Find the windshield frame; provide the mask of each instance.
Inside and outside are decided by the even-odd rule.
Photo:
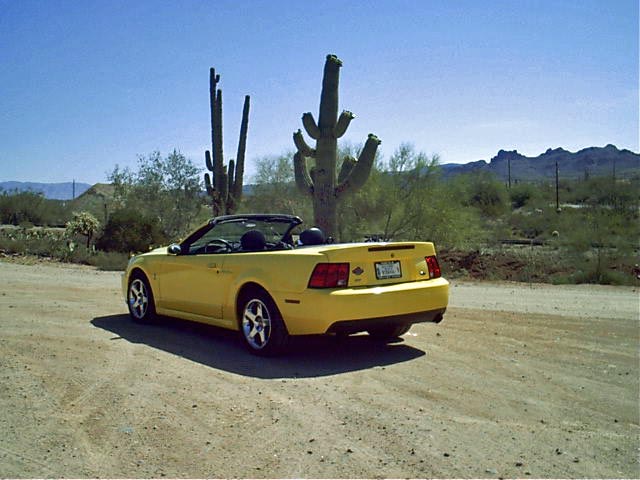
[[[293,246],[291,235],[292,230],[303,222],[300,217],[282,214],[248,214],[244,215],[229,215],[212,218],[208,223],[197,230],[180,243],[181,255],[190,255],[206,253],[242,253],[237,247],[231,250],[216,252],[196,252],[190,251],[192,245],[217,227],[227,224],[238,224],[247,223],[247,231],[258,225],[251,225],[251,223],[274,224],[279,224],[283,226],[282,235],[279,231],[276,239],[273,235],[269,238],[268,245],[273,245],[274,249],[279,244],[283,243]],[[228,241],[232,245],[239,244],[239,238],[230,238],[218,237]],[[262,231],[266,229],[258,229]]]

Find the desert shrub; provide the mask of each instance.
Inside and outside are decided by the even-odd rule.
[[[99,221],[89,212],[73,212],[73,218],[66,225],[66,234],[70,239],[80,234],[86,238],[86,247],[89,248],[91,241],[100,227]]]
[[[41,223],[42,216],[39,210],[44,200],[43,194],[27,191],[25,192],[3,192],[0,196],[0,222],[6,224],[19,225],[24,223],[37,224]]]
[[[56,200],[51,200],[45,199],[41,193],[30,191],[26,191],[20,192],[16,191],[8,192],[4,191],[0,193],[0,223],[5,224],[28,226],[38,225],[45,226],[63,225],[68,218],[68,211],[63,202]]]
[[[450,187],[454,191],[461,200],[463,205],[474,208],[485,217],[490,218],[496,218],[508,211],[508,196],[506,186],[492,174],[481,172],[479,173],[461,175],[451,180]]]
[[[147,218],[153,217],[166,238],[176,239],[185,234],[198,216],[203,203],[199,168],[175,149],[171,154],[163,158],[159,152],[154,152],[146,156],[139,156],[137,172],[127,168],[121,169],[117,166],[109,177],[115,189],[115,203],[121,208],[135,209]]]
[[[509,196],[511,203],[512,208],[517,209],[529,205],[532,201],[538,197],[538,188],[534,184],[526,183],[520,183],[513,186],[509,191]]]
[[[478,245],[486,236],[480,217],[476,210],[462,207],[458,196],[451,189],[449,183],[441,179],[437,166],[439,157],[415,151],[411,144],[402,144],[387,161],[377,160],[373,167],[369,179],[360,190],[344,198],[338,209],[340,238],[349,241],[362,241],[366,235],[374,235],[387,240],[415,240],[432,241],[441,246],[465,248]]]
[[[533,209],[525,208],[514,212],[509,215],[507,221],[513,233],[515,238],[538,239],[543,240],[551,238],[554,231],[559,232],[564,236],[569,229],[566,226],[571,217],[575,216],[575,212],[569,211],[563,212],[562,216],[557,213],[554,208],[549,207],[542,209]]]
[[[31,229],[13,228],[4,228],[0,229],[0,250],[8,253],[26,255],[32,255],[60,259],[64,259],[68,256],[70,252],[67,240],[62,229],[56,229],[36,227]]]
[[[106,224],[103,232],[96,244],[97,249],[109,252],[141,252],[148,251],[151,246],[161,244],[167,240],[161,231],[157,220],[149,216],[132,209],[124,208],[113,213]]]
[[[126,253],[118,252],[105,252],[99,251],[94,254],[89,256],[85,259],[85,263],[96,267],[100,270],[107,271],[121,271],[125,270],[130,256]]]

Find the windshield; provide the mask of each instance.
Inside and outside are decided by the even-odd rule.
[[[224,239],[231,242],[239,242],[243,234],[251,230],[257,230],[263,233],[267,242],[276,243],[283,240],[284,235],[291,229],[291,223],[288,221],[269,219],[270,220],[262,219],[236,219],[215,225],[209,233],[213,233],[216,237]]]
[[[183,245],[184,253],[190,254],[211,253],[227,253],[247,250],[242,248],[242,237],[248,232],[260,232],[264,237],[264,249],[287,248],[288,244],[292,247],[293,241],[289,232],[299,223],[299,219],[283,218],[262,216],[258,218],[240,217],[222,219],[213,224],[202,229],[186,241]]]

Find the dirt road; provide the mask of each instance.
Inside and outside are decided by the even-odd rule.
[[[232,332],[169,320],[152,327],[131,324],[118,290],[119,275],[75,266],[47,265],[29,266],[0,262],[0,477],[640,477],[638,290],[631,288],[453,283],[451,307],[440,325],[416,325],[401,342],[382,348],[360,335],[339,341],[329,338],[297,339],[289,356],[277,359],[260,359],[247,355]]]

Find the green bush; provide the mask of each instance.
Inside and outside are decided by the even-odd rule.
[[[47,226],[61,225],[65,223],[68,218],[69,214],[67,209],[62,201],[45,199],[41,193],[29,191],[20,192],[16,191],[9,192],[3,191],[0,194],[0,224],[6,224],[28,226],[38,225]]]
[[[72,220],[66,223],[66,234],[68,238],[72,238],[77,235],[83,235],[86,239],[86,247],[89,248],[92,240],[100,225],[99,221],[89,212],[84,211],[82,212],[74,212]]]
[[[96,243],[97,249],[109,252],[143,252],[148,251],[151,246],[158,245],[166,242],[166,239],[160,230],[157,220],[133,210],[125,208],[118,210],[112,214],[107,223],[102,234]]]
[[[509,191],[509,195],[511,203],[512,208],[516,209],[521,208],[530,204],[538,195],[538,189],[534,184],[520,183],[513,186]]]
[[[124,271],[128,263],[129,255],[121,252],[105,252],[99,251],[94,254],[87,257],[83,263],[97,267],[99,270],[108,271]]]
[[[158,151],[145,156],[140,156],[137,170],[133,171],[127,168],[121,169],[117,166],[109,177],[115,192],[114,204],[121,209],[128,208],[147,219],[151,217],[164,238],[176,239],[188,232],[204,203],[200,173],[200,169],[182,154],[175,150],[164,159]],[[117,248],[125,248],[126,241]],[[134,241],[135,246],[140,246],[139,242]]]
[[[0,231],[0,249],[7,253],[23,254],[40,256],[58,258],[62,258],[68,251],[67,241],[62,230],[58,229],[49,229],[37,228],[2,228]]]
[[[450,181],[450,187],[462,201],[463,205],[475,208],[486,218],[496,218],[508,211],[508,197],[507,190],[504,184],[493,175],[489,173],[480,172],[478,173],[461,175]]]

